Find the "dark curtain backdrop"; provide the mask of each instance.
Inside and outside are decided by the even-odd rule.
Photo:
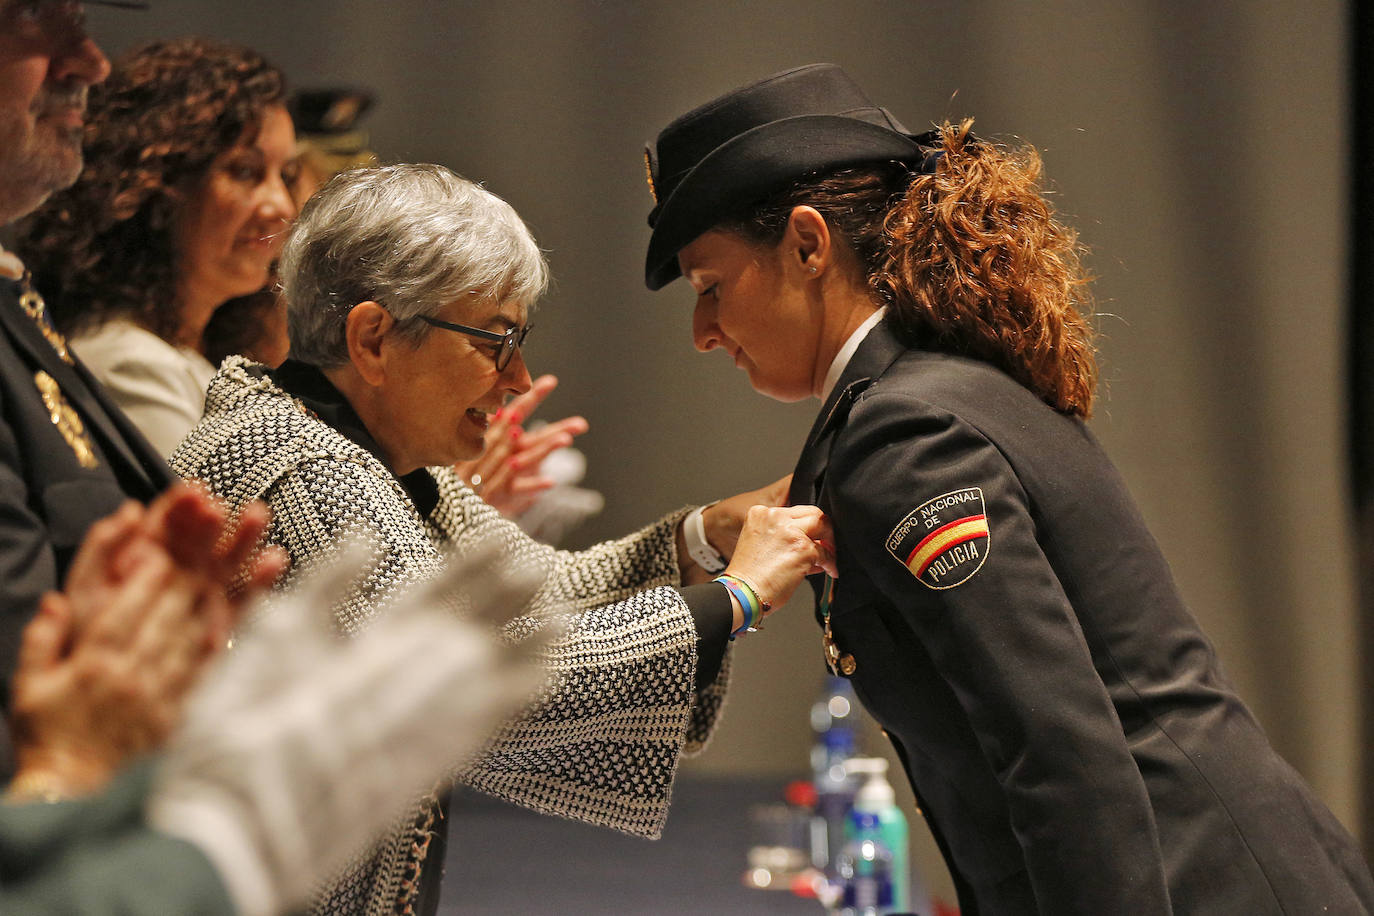
[[[607,511],[578,535],[584,541],[620,534],[670,508],[755,486],[788,472],[817,405],[764,401],[720,354],[695,355],[689,335],[690,294],[680,285],[652,295],[641,284],[648,206],[640,148],[670,118],[718,93],[789,65],[835,60],[908,125],[975,115],[979,133],[1024,138],[1042,149],[1057,204],[1081,230],[1096,275],[1105,386],[1094,428],[1128,480],[1196,613],[1274,742],[1352,829],[1358,822],[1362,743],[1355,534],[1347,467],[1346,314],[1349,209],[1348,5],[1334,0],[1066,3],[1009,0],[668,2],[657,0],[535,0],[519,3],[328,0],[158,0],[146,15],[92,9],[93,28],[109,48],[123,49],[153,37],[198,33],[253,45],[278,63],[296,86],[347,83],[372,87],[380,102],[365,123],[385,158],[437,161],[484,182],[518,207],[548,251],[556,279],[527,352],[534,369],[558,373],[564,385],[545,409],[589,417],[590,483],[608,495]],[[737,645],[737,680],[721,733],[695,767],[712,772],[804,773],[808,740],[807,708],[821,678],[819,638],[804,603],[796,602],[761,635]]]

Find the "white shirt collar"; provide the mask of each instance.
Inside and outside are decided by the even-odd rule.
[[[24,265],[17,256],[0,246],[0,276],[16,280],[22,279],[24,272]]]
[[[870,332],[883,318],[887,310],[886,306],[882,306],[851,333],[836,355],[830,366],[824,381],[820,399],[824,403],[857,349]]]

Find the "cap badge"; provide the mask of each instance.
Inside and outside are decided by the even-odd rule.
[[[650,150],[646,147],[644,151],[644,158],[646,178],[647,184],[656,205],[658,202],[658,196],[654,180],[654,172],[652,159]]]

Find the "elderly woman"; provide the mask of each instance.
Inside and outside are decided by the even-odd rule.
[[[280,270],[287,304],[292,357],[274,371],[236,357],[226,361],[210,386],[205,417],[171,458],[178,473],[203,480],[233,505],[261,497],[274,511],[268,537],[298,561],[314,556],[348,530],[364,528],[382,547],[374,574],[339,600],[335,616],[343,633],[362,634],[379,607],[400,584],[436,573],[445,549],[463,550],[480,537],[495,538],[513,558],[534,558],[550,571],[523,627],[537,628],[549,602],[564,601],[574,608],[568,631],[546,654],[551,680],[536,706],[506,727],[483,757],[459,774],[469,785],[532,808],[651,837],[661,831],[678,756],[701,747],[714,725],[725,685],[727,636],[751,629],[768,609],[784,602],[807,573],[828,560],[826,522],[815,507],[754,507],[755,494],[744,494],[695,513],[675,512],[633,535],[577,553],[556,552],[532,541],[473,492],[450,467],[479,453],[493,413],[532,384],[519,347],[529,331],[529,310],[546,286],[546,266],[533,238],[509,204],[439,166],[403,165],[346,172],[336,177],[307,204],[283,254]],[[423,912],[433,905],[445,820],[431,801],[316,903],[322,913]],[[728,555],[728,568],[714,580],[689,554],[712,566]],[[758,497],[779,501],[785,482]]]
[[[818,583],[825,655],[889,734],[954,876],[962,912],[1012,914],[1371,912],[1374,885],[1353,841],[1294,771],[1279,758],[1221,670],[1121,479],[1086,427],[1096,375],[1085,279],[1073,230],[1059,221],[1039,188],[1039,156],[976,138],[967,122],[913,135],[832,64],[789,70],[719,97],[671,122],[648,152],[655,205],[645,272],[653,290],[684,276],[695,299],[692,331],[699,350],[726,349],[758,392],[783,401],[815,396],[823,406],[797,466],[791,494],[833,516],[841,578]]]

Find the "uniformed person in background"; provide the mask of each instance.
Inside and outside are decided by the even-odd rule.
[[[1040,161],[1032,149],[1003,147],[973,136],[968,122],[913,135],[831,64],[787,71],[723,96],[673,121],[646,152],[654,199],[646,271],[651,290],[684,276],[697,296],[692,328],[698,350],[725,349],[759,392],[785,402],[816,396],[823,404],[794,474],[792,502],[817,504],[833,519],[840,577],[818,584],[818,615],[827,659],[889,734],[951,870],[964,914],[1374,912],[1374,884],[1353,840],[1269,743],[1224,676],[1117,472],[1087,429],[1096,376],[1087,284],[1074,231],[1058,221],[1038,187]]]
[[[89,526],[130,497],[148,503],[175,479],[158,455],[112,403],[53,328],[20,260],[0,248],[0,702],[8,705],[7,686],[14,669],[22,628],[36,611],[41,594],[60,587],[75,550]],[[84,31],[81,3],[0,1],[0,228],[36,209],[52,192],[70,186],[82,168],[82,132],[87,88],[106,78],[110,64]],[[13,773],[7,741],[0,719],[0,780]]]

